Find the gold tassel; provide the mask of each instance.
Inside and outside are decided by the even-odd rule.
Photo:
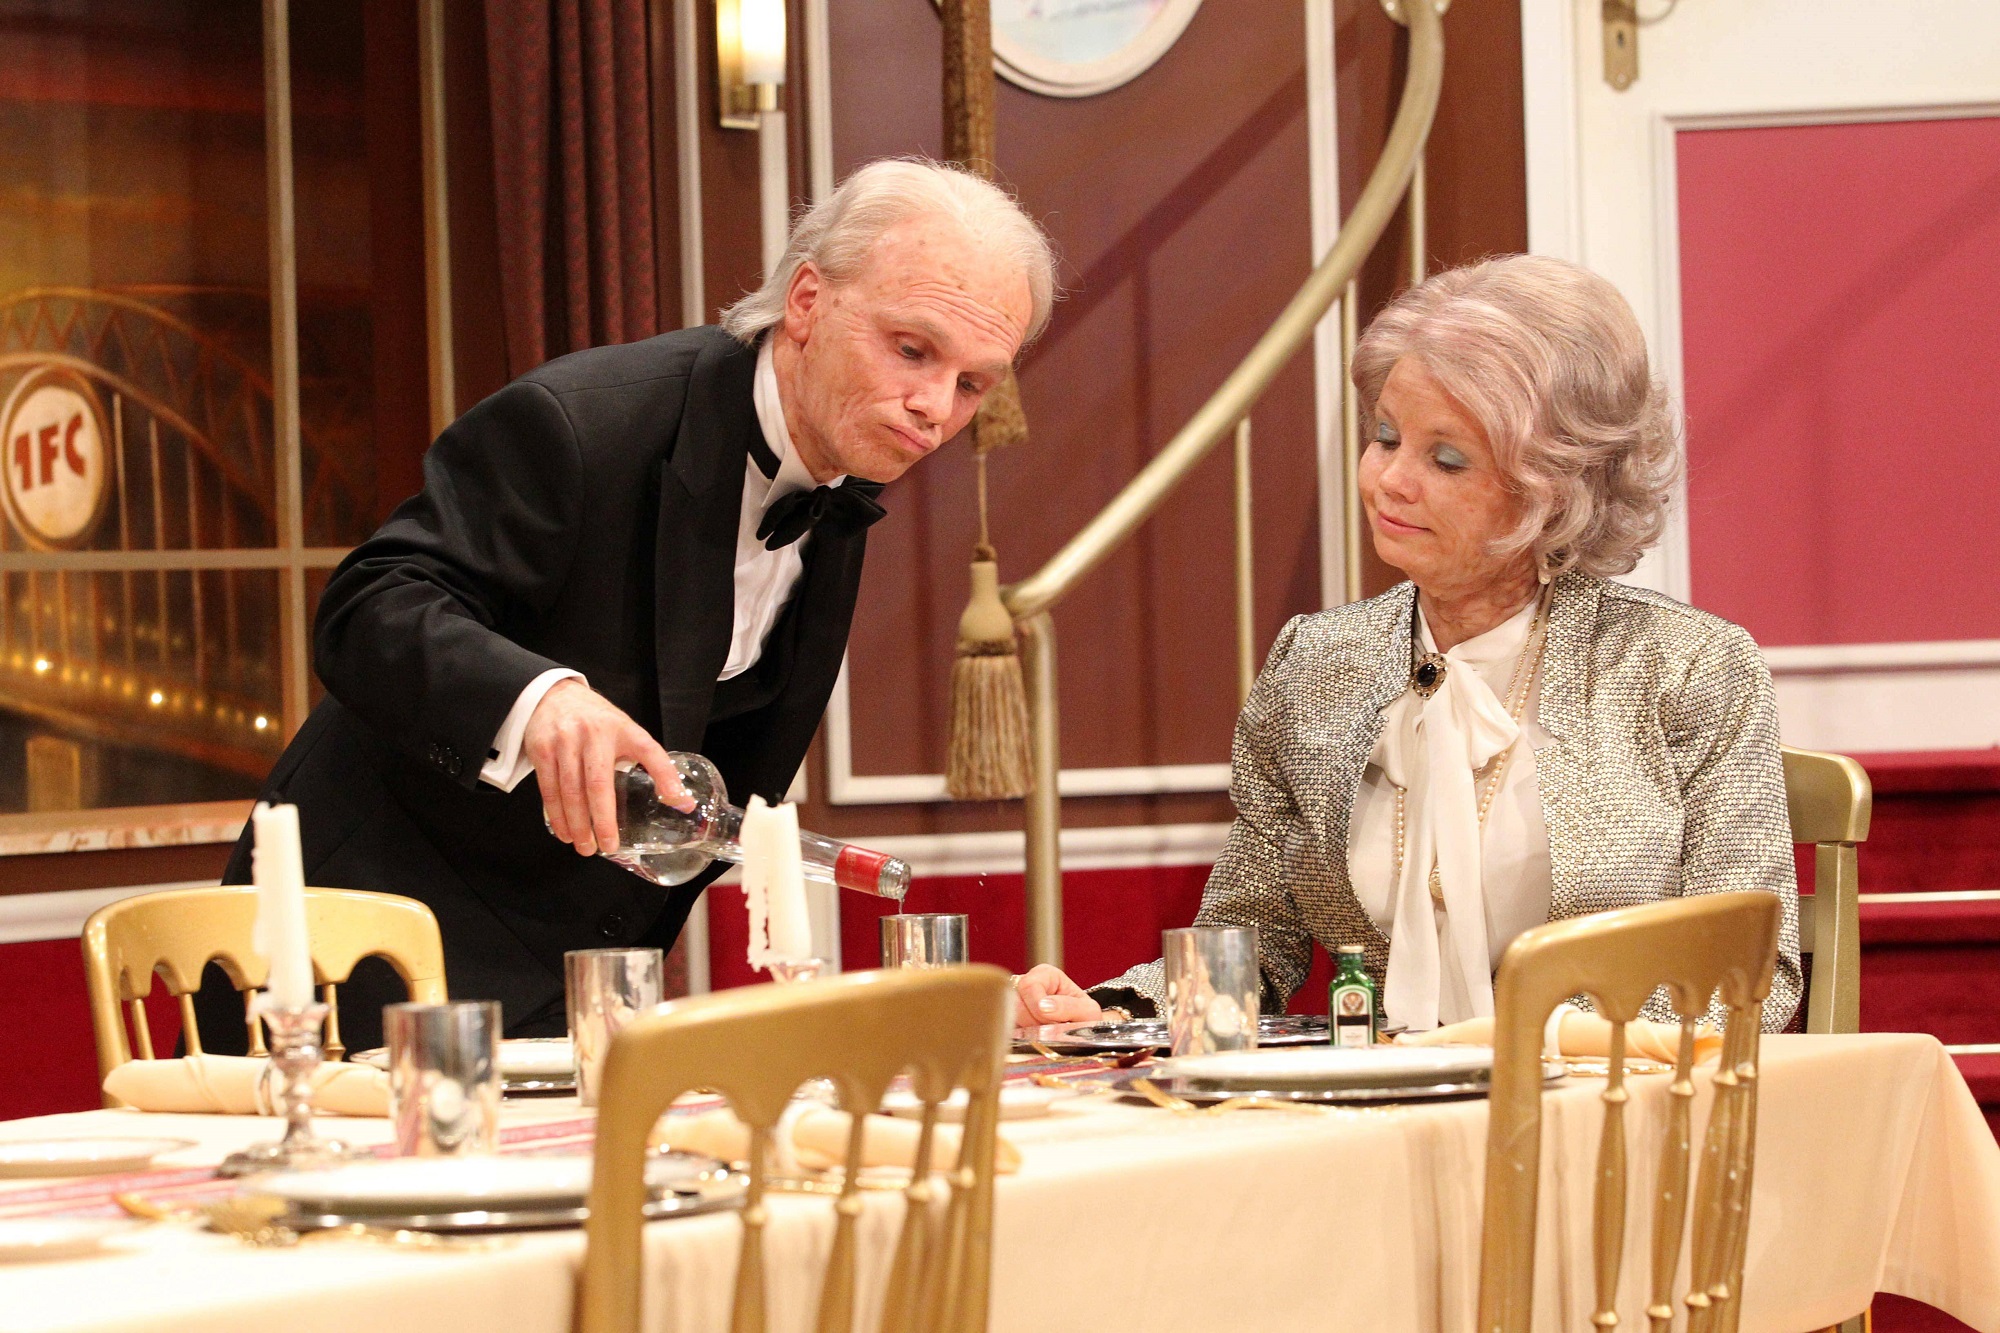
[[[995,450],[1025,442],[1029,433],[1015,372],[1010,367],[1002,379],[990,389],[976,414],[972,430],[972,444],[977,455],[982,459]],[[985,542],[984,517],[982,512],[981,543]]]
[[[946,774],[947,794],[958,800],[1009,799],[1025,795],[1029,788],[1030,757],[1025,689],[1012,618],[998,596],[998,565],[992,559],[981,559],[971,564],[972,595],[960,623],[957,655],[952,673],[950,741]]]
[[[1024,441],[1028,430],[1012,371],[989,392],[973,422],[970,442],[975,453],[979,534],[970,573],[971,595],[959,627],[957,654],[952,673],[952,699],[946,779],[948,794],[955,799],[1013,799],[1029,791],[1030,759],[1026,697],[1012,616],[999,597],[998,562],[988,533],[986,458],[993,450]]]
[[[952,678],[950,732],[946,778],[948,795],[956,799],[1012,799],[1028,793],[1030,766],[1027,707],[1013,619],[999,596],[997,553],[988,538],[986,460],[991,451],[1024,441],[1029,429],[1012,369],[986,395],[969,431],[976,460],[979,533],[971,571],[971,599],[961,619]],[[989,180],[994,171],[994,64],[991,46],[990,0],[942,0],[944,140],[948,157]]]

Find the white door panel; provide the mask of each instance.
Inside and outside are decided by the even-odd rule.
[[[1613,281],[1632,303],[1677,405],[1682,391],[1675,146],[1677,130],[1745,125],[1830,123],[2000,114],[2000,4],[1992,0],[1678,0],[1641,0],[1637,82],[1620,93],[1603,79],[1601,0],[1522,0],[1530,249],[1580,261]],[[1789,662],[1783,649],[1774,658],[1788,742],[1858,750],[1979,747],[2000,739],[2000,669],[1940,646],[1934,666],[1882,672],[1901,645],[1884,645],[1881,663],[1862,653],[1851,663]],[[1666,539],[1628,579],[1686,599],[1691,588],[1684,506],[1678,505]],[[1917,726],[1912,709],[1926,671],[1955,699],[1951,724]]]

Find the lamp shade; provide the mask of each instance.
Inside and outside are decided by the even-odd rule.
[[[748,84],[778,85],[785,81],[786,21],[784,0],[739,0],[739,12],[742,80]]]

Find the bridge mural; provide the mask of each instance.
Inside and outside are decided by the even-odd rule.
[[[0,708],[72,737],[162,752],[253,780],[265,773],[286,739],[282,707],[286,647],[284,589],[295,566],[329,564],[339,551],[281,548],[270,376],[216,330],[203,328],[169,307],[172,290],[136,294],[38,286],[0,299],[0,490],[7,520],[0,527]],[[373,463],[336,410],[331,430],[301,430],[302,531],[313,534],[351,532],[373,479],[356,471]]]

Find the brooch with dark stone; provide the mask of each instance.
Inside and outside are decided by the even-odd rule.
[[[1428,700],[1442,685],[1446,677],[1447,663],[1442,654],[1424,653],[1418,660],[1412,672],[1411,684],[1421,698]]]

